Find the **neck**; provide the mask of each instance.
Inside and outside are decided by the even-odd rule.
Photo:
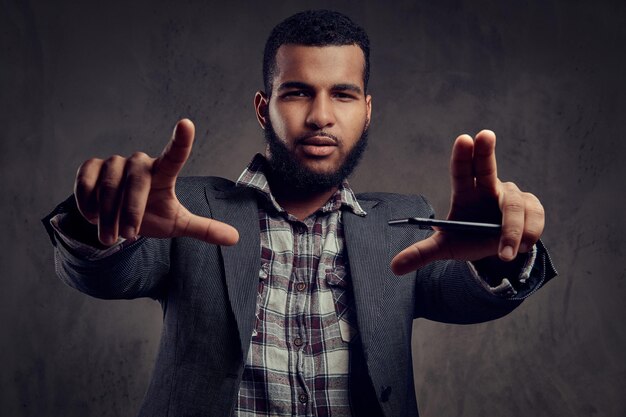
[[[290,214],[301,220],[303,220],[314,213],[326,203],[330,198],[338,189],[337,185],[327,190],[316,192],[312,192],[308,190],[299,190],[284,186],[276,181],[271,181],[270,186],[272,193],[280,206]]]

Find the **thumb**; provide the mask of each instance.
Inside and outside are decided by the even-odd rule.
[[[189,212],[185,222],[177,228],[176,235],[195,238],[213,244],[228,246],[236,244],[239,239],[238,231],[233,227],[225,223],[212,219],[199,216]]]
[[[172,137],[161,154],[156,160],[154,166],[154,175],[153,182],[157,187],[174,186],[177,177],[188,158],[191,152],[195,134],[195,125],[188,119],[182,119],[176,125]]]
[[[441,233],[437,232],[435,234],[406,248],[394,257],[391,263],[391,268],[395,275],[402,275],[418,269],[433,261],[443,259],[449,259],[453,256],[448,248],[447,250],[442,238]]]

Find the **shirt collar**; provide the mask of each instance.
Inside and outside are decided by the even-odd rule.
[[[279,212],[286,212],[278,203],[271,192],[265,173],[268,169],[268,162],[263,154],[257,153],[252,160],[239,177],[236,183],[237,186],[254,188]],[[363,217],[367,214],[362,208],[358,202],[356,197],[349,185],[347,180],[344,180],[336,192],[317,212],[329,213],[345,207],[350,210],[355,214]]]

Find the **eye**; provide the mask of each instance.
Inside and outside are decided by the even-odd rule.
[[[293,91],[288,91],[284,93],[281,97],[285,99],[303,98],[311,96],[309,94],[309,93],[303,90],[291,90]]]
[[[341,101],[352,101],[357,99],[357,97],[353,94],[349,92],[342,91],[338,91],[338,92],[333,93],[333,97]]]

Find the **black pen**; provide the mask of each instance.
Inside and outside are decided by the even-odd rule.
[[[396,219],[388,221],[388,224],[393,226],[398,225],[417,225],[421,227],[429,227],[445,232],[465,232],[485,234],[501,234],[501,225],[497,224],[473,222],[444,220],[427,218],[412,217],[410,218]]]

